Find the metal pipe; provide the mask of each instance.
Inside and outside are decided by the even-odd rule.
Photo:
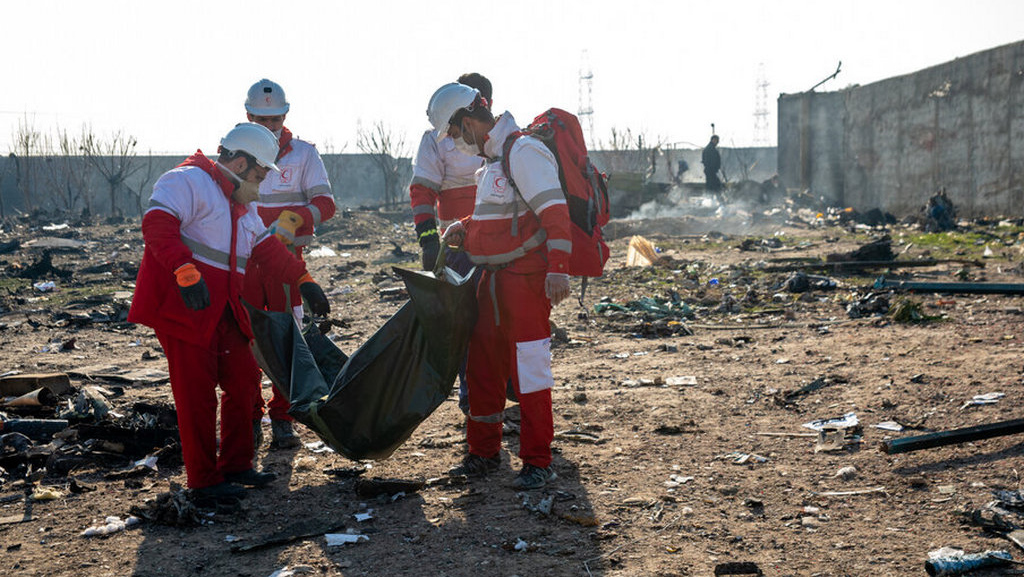
[[[933,282],[890,281],[880,276],[872,286],[876,289],[888,289],[900,291],[942,293],[973,294],[993,294],[1020,295],[1024,294],[1024,284],[1014,283],[1005,283]]]
[[[886,454],[901,453],[995,437],[1016,434],[1024,432],[1024,419],[1013,420],[939,432],[882,442],[881,447]]]

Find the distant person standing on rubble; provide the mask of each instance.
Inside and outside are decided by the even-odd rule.
[[[434,128],[424,133],[413,163],[413,177],[409,187],[409,192],[415,229],[422,253],[422,270],[433,270],[438,256],[440,247],[438,229],[442,230],[453,222],[472,215],[476,192],[475,174],[485,161],[476,151],[462,146],[446,134],[439,135]],[[477,89],[485,106],[490,109],[492,101],[492,86],[489,80],[479,73],[467,73],[460,76],[456,82]],[[449,253],[446,264],[460,274],[466,274],[473,266],[463,251]],[[464,368],[460,371],[459,406],[463,413],[468,413],[468,394]]]
[[[706,181],[705,191],[713,195],[719,204],[724,204],[724,199],[722,193],[723,184],[719,178],[718,174],[721,169],[721,157],[717,148],[719,141],[719,135],[712,135],[709,144],[703,149],[702,156],[703,169]]]
[[[552,465],[551,443],[553,438],[550,308],[570,295],[568,267],[572,246],[568,206],[560,184],[557,160],[544,143],[535,137],[517,134],[519,128],[509,111],[495,118],[476,89],[455,82],[439,88],[431,98],[426,112],[439,137],[449,136],[460,146],[488,159],[478,174],[475,204],[472,215],[447,227],[441,242],[463,247],[473,263],[486,267],[477,287],[478,317],[470,342],[468,362],[469,414],[466,423],[468,454],[449,474],[482,477],[496,471],[501,465],[502,418],[506,399],[506,386],[510,378],[519,401],[521,416],[519,457],[523,466],[511,486],[522,491],[541,488],[556,478]],[[511,136],[508,161],[511,174],[506,175],[500,159]]]
[[[128,320],[151,327],[163,348],[168,364],[188,485],[199,496],[212,499],[237,498],[245,492],[241,486],[264,486],[274,478],[274,474],[253,469],[252,409],[260,372],[249,346],[252,335],[248,314],[240,300],[246,267],[258,264],[270,278],[298,286],[316,314],[329,314],[329,301],[298,259],[263,225],[252,203],[258,197],[258,184],[274,169],[278,147],[273,133],[256,123],[237,124],[221,141],[217,161],[211,161],[200,150],[157,180],[141,225],[145,246]],[[217,430],[218,385],[220,389],[220,435]]]
[[[329,178],[323,162],[314,145],[294,137],[284,123],[290,106],[280,85],[267,79],[262,79],[251,86],[248,92],[245,107],[248,120],[263,126],[272,132],[278,141],[279,150],[276,155],[276,163],[280,168],[280,172],[273,172],[260,184],[257,208],[263,223],[301,260],[303,248],[312,242],[315,226],[330,219],[335,213],[336,207]],[[243,297],[252,305],[269,311],[290,312],[301,325],[303,318],[302,300],[297,286],[282,283],[267,274],[257,265],[248,271]],[[293,430],[289,400],[273,387],[272,400],[268,403],[272,435],[271,448],[296,448],[301,442]],[[257,447],[263,443],[261,423],[264,412],[264,401],[258,379],[254,385],[257,389],[253,427]]]

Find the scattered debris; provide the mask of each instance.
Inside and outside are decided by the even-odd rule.
[[[661,260],[662,256],[658,254],[658,249],[649,241],[641,236],[633,236],[628,244],[626,263],[626,267],[644,267],[651,266]]]
[[[334,257],[338,254],[332,249],[326,246],[320,246],[311,250],[307,253],[308,257],[313,258]]]
[[[830,263],[868,262],[891,261],[896,257],[891,248],[891,238],[887,235],[880,239],[866,244],[853,251],[846,253],[831,253],[826,256],[826,261]]]
[[[105,518],[105,524],[90,527],[84,530],[80,535],[86,537],[101,536],[105,536],[122,531],[141,522],[141,518],[134,516],[129,516],[123,520],[116,516],[110,516]]]
[[[801,426],[820,432],[829,429],[840,429],[856,427],[860,422],[854,412],[848,412],[841,417],[830,419],[819,419],[805,423]]]
[[[394,495],[400,493],[412,493],[417,492],[423,489],[425,485],[424,481],[416,480],[392,479],[370,478],[372,479],[358,479],[355,484],[355,491],[359,496],[366,497],[375,497],[379,495]]]
[[[743,575],[763,575],[763,573],[757,564],[752,562],[728,562],[715,565],[714,576]]]
[[[247,552],[292,542],[301,539],[320,536],[344,528],[344,523],[337,521],[320,521],[315,519],[300,522],[268,535],[253,538],[249,543],[236,543],[231,546],[231,551],[236,553]]]
[[[333,547],[357,543],[361,541],[369,541],[369,537],[363,534],[345,533],[328,533],[323,536],[326,538],[326,545],[329,547]]]
[[[998,567],[1010,565],[1013,560],[1012,556],[1008,551],[990,550],[980,553],[966,554],[961,550],[950,550],[950,548],[945,548],[929,553],[929,558],[924,567],[929,576],[942,577],[957,576],[980,569]]]
[[[835,497],[852,496],[876,493],[882,493],[886,492],[886,488],[882,486],[865,489],[842,491],[811,492],[811,494],[821,496],[831,496]]]
[[[689,375],[685,376],[668,377],[664,379],[664,384],[668,386],[694,386],[698,385],[696,376]]]
[[[590,444],[601,444],[606,441],[598,435],[577,429],[571,429],[564,431],[556,432],[554,435],[554,439],[572,441]]]
[[[813,380],[809,383],[797,389],[779,394],[784,404],[792,403],[798,398],[826,387],[836,384],[845,384],[849,382],[845,377],[830,375],[823,375]]]
[[[146,500],[142,506],[132,506],[129,512],[133,515],[158,524],[175,527],[189,527],[199,525],[201,521],[198,509],[190,497],[190,492],[172,484],[170,491],[159,494],[156,498]]]
[[[971,400],[966,401],[960,408],[965,409],[972,406],[978,406],[996,404],[1001,399],[1005,397],[1005,393],[996,392],[978,395],[974,395]]]
[[[732,464],[741,465],[752,463],[763,463],[768,462],[768,458],[757,454],[737,452],[726,453],[728,454],[719,455],[717,458],[729,460]]]
[[[834,477],[839,478],[843,480],[851,480],[857,477],[859,471],[853,466],[846,466],[841,468],[835,473]]]
[[[888,314],[895,322],[906,323],[929,322],[943,319],[943,315],[929,315],[923,312],[922,304],[907,298],[899,298],[891,306]]]
[[[73,391],[69,376],[64,373],[48,373],[44,374],[23,374],[0,377],[0,397],[19,396],[29,393],[39,388],[45,388],[55,395],[59,396],[69,394]]]

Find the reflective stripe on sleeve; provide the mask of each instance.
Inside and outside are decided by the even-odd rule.
[[[278,205],[295,204],[304,205],[307,201],[307,197],[305,193],[301,192],[276,192],[267,194],[260,194],[259,199],[259,203],[266,205]]]
[[[317,185],[305,191],[304,193],[307,199],[311,199],[316,196],[331,195],[332,191],[329,185],[321,184],[322,185]]]
[[[219,269],[229,271],[229,254],[213,248],[187,237],[182,235],[182,240],[187,247],[193,252],[193,257],[202,262]],[[244,273],[247,261],[247,258],[242,256],[236,256],[236,270],[240,273]]]
[[[162,203],[151,198],[149,201],[149,204],[147,210],[156,209],[164,211],[170,214],[179,220],[182,220],[181,217],[176,210]]]
[[[548,239],[547,242],[547,246],[549,250],[559,250],[571,254],[572,250],[572,243],[570,240],[560,239]]]
[[[551,205],[566,204],[565,195],[561,188],[543,191],[532,196],[528,201],[534,212],[538,214]]]

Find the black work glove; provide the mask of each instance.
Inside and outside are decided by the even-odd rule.
[[[205,280],[200,279],[198,283],[185,287],[178,286],[185,304],[189,308],[197,311],[202,310],[210,306],[210,295]]]
[[[308,303],[310,310],[314,316],[321,317],[325,317],[329,315],[330,311],[330,305],[325,294],[320,285],[315,282],[304,282],[299,287],[300,293],[303,299]]]
[[[440,249],[440,244],[436,235],[431,237],[432,241],[422,245],[422,269],[425,271],[430,271],[434,270]]]
[[[429,219],[416,225],[415,229],[417,234],[418,240],[422,250],[422,269],[426,271],[430,271],[434,269],[440,249],[440,245],[436,222],[434,219]]]
[[[200,273],[192,263],[187,263],[174,271],[179,290],[182,296],[185,305],[190,309],[198,311],[207,308],[210,304],[210,295],[206,284]]]

